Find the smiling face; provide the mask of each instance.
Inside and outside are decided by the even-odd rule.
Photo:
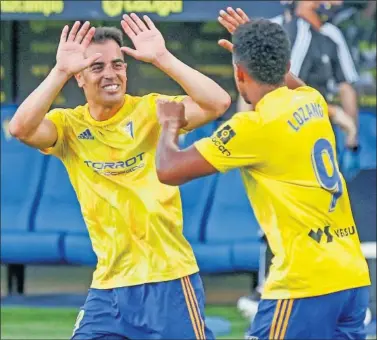
[[[100,52],[102,56],[98,59],[86,69],[76,76],[79,87],[83,88],[86,98],[88,102],[94,102],[105,107],[111,107],[122,102],[126,90],[127,78],[126,70],[127,66],[124,61],[124,56],[118,44],[113,40],[107,40],[100,43],[93,43],[86,49],[86,58]]]

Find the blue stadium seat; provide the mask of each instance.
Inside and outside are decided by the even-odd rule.
[[[211,243],[231,243],[243,241],[256,241],[260,239],[258,222],[256,220],[245,191],[239,170],[235,169],[224,174],[220,174],[216,185],[213,204],[208,218],[206,230],[206,242]]]
[[[50,157],[49,163],[47,168],[45,181],[34,223],[34,230],[38,232],[75,233],[88,235],[76,195],[69,180],[69,178],[64,166],[60,160],[54,157]]]
[[[92,248],[92,244],[88,235],[66,234],[64,241],[64,257],[67,263],[75,265],[82,265],[95,266],[97,262],[97,258]]]
[[[202,244],[196,243],[198,244],[191,244],[201,273],[211,274],[212,273],[224,273],[233,271],[231,249],[231,245],[227,245],[223,244],[219,245]]]
[[[59,263],[62,261],[61,252],[61,239],[59,235],[49,234],[40,235],[31,231],[31,222],[35,208],[39,198],[40,190],[47,161],[47,157],[43,156],[40,152],[24,145],[10,136],[7,130],[8,123],[16,108],[10,110],[1,108],[1,114],[2,125],[1,142],[1,252],[1,262],[4,264],[15,263],[13,264],[54,263]]]
[[[376,140],[377,142],[376,133],[376,113],[372,112],[364,111],[360,111],[359,116],[359,142],[361,147],[360,154],[360,169],[376,169]],[[337,147],[338,157],[341,157],[343,151],[345,146],[344,145],[345,134],[343,132],[338,126],[334,126],[334,132],[336,137],[337,143]]]
[[[182,148],[186,148],[193,144],[194,142],[199,140],[203,138],[211,136],[212,134],[216,129],[219,123],[215,121],[216,122],[211,122],[190,132],[189,133],[180,135],[179,142],[180,147]]]
[[[1,142],[1,231],[9,230],[28,231],[29,229],[32,211],[36,202],[40,185],[40,180],[45,161],[45,157],[37,151],[23,144],[11,137],[8,131],[8,123],[13,112],[6,111],[2,109],[1,114],[2,123]]]
[[[69,180],[67,172],[62,162],[55,157],[51,157],[48,168],[46,172],[46,178],[44,187],[35,219],[35,228],[36,233],[51,232],[63,237],[61,252],[64,261],[69,264],[86,265],[91,265],[96,263],[96,258],[92,249],[91,244],[84,220],[83,219],[77,197]]]
[[[259,265],[260,233],[259,223],[256,220],[245,191],[240,174],[239,170],[233,170],[227,173],[219,175],[215,191],[213,202],[206,226],[206,236],[205,241],[207,245],[230,245],[231,249],[232,269],[253,271],[258,269]]]
[[[260,241],[253,241],[245,242],[239,241],[233,245],[231,251],[232,263],[232,267],[234,271],[255,271],[259,268],[260,262],[260,248],[261,244]]]
[[[36,232],[20,233],[14,232],[12,233],[3,233],[1,239],[1,262],[4,264],[56,264],[63,263],[62,248],[62,235],[49,233],[34,233]]]
[[[208,210],[211,203],[217,175],[212,175],[206,177],[200,178],[182,185],[180,189],[182,204],[184,225],[184,235],[190,243],[200,243],[203,239],[203,231],[208,214]]]
[[[359,136],[361,148],[360,153],[360,165],[361,169],[376,169],[376,144],[377,140],[376,135],[376,112],[361,112],[360,115],[360,136]]]

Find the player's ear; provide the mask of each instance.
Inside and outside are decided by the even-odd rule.
[[[245,80],[245,72],[242,66],[237,64],[234,64],[235,72],[235,76],[237,81],[241,83],[243,83]]]
[[[75,77],[79,87],[82,88],[84,84],[84,80],[83,77],[82,72],[78,72],[80,73],[75,74]]]

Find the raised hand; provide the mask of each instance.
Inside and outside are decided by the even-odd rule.
[[[228,7],[227,10],[228,11],[220,10],[218,20],[221,25],[227,29],[229,33],[233,34],[237,27],[240,25],[250,21],[249,17],[246,14],[242,9],[238,8],[237,7],[236,12],[232,7]],[[230,41],[225,39],[221,39],[218,43],[220,46],[226,49],[231,53],[233,49],[233,45]]]
[[[170,101],[166,99],[159,99],[156,101],[157,105],[157,114],[160,125],[165,125],[163,124],[168,123],[178,129],[185,127],[188,123],[185,116],[185,107],[183,103],[178,102]]]
[[[80,22],[76,21],[69,33],[69,26],[67,25],[63,28],[56,56],[56,68],[70,76],[80,72],[81,71],[86,68],[101,56],[100,52],[90,57],[85,57],[85,52],[91,41],[95,32],[95,27],[90,27],[90,23],[87,21],[80,27]]]
[[[134,58],[145,62],[152,63],[156,61],[160,56],[164,55],[167,51],[164,38],[160,32],[149,17],[145,15],[143,16],[144,22],[135,14],[133,12],[130,16],[126,14],[123,17],[121,24],[124,31],[134,44],[135,49],[127,47],[122,47],[121,50]]]

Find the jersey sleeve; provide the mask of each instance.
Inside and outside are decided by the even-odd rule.
[[[57,130],[58,137],[56,143],[51,147],[45,149],[39,150],[44,154],[49,155],[53,155],[59,158],[63,158],[65,154],[66,150],[66,132],[65,134],[66,126],[66,118],[65,109],[54,109],[47,113],[45,118],[50,120],[55,126]]]
[[[265,139],[262,132],[263,128],[257,116],[252,112],[246,113],[239,113],[235,115],[228,121],[218,128],[211,137],[205,138],[197,141],[194,145],[203,157],[220,172],[225,172],[235,168],[251,166],[255,166],[263,161],[263,146]]]

